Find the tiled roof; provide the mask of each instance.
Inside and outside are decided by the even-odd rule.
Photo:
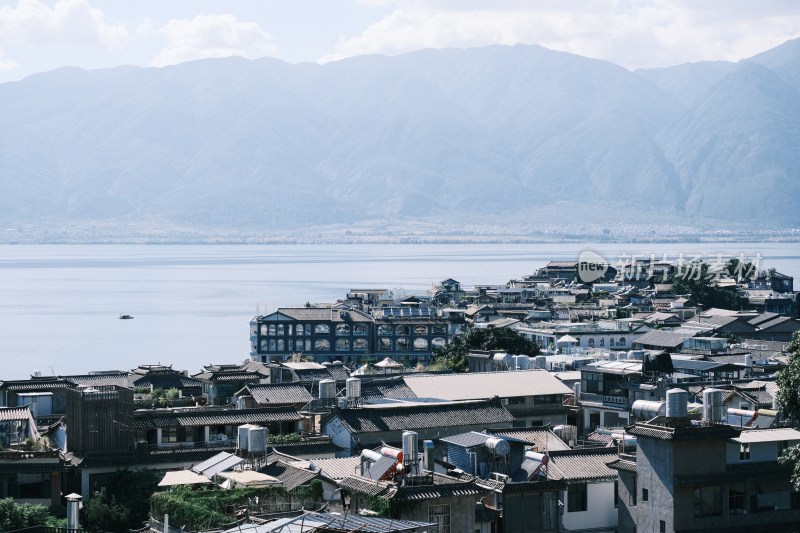
[[[349,476],[342,479],[338,482],[339,487],[352,493],[374,497],[386,494],[391,487],[390,483],[375,481],[359,476]]]
[[[618,458],[616,451],[576,450],[551,452],[549,462],[547,466],[548,477],[559,478],[569,481],[598,481],[612,479],[616,479],[617,475],[616,471],[608,467],[608,463]]]
[[[515,418],[495,400],[489,401],[463,402],[440,404],[383,407],[377,408],[341,409],[335,414],[351,432],[358,433],[409,430],[429,428],[480,425],[488,426],[495,424],[512,422]]]
[[[46,378],[44,379],[34,378],[29,380],[17,380],[0,382],[0,390],[19,391],[39,391],[57,389],[72,389],[76,388],[76,383],[64,378]]]
[[[340,480],[350,476],[359,475],[360,471],[360,456],[355,456],[343,458],[320,459],[316,459],[312,462],[321,469],[322,475],[335,480]]]
[[[146,451],[124,452],[94,453],[87,455],[83,460],[82,465],[92,467],[120,467],[130,465],[144,465],[181,462],[200,462],[205,460],[221,451],[235,452],[235,446],[217,446],[202,448],[168,448]]]
[[[672,357],[672,362],[673,366],[676,371],[681,370],[692,370],[704,372],[707,371],[711,371],[727,367],[734,366],[727,363],[722,363],[715,361],[711,361],[695,359],[680,359]]]
[[[283,483],[283,487],[287,490],[291,490],[297,487],[305,484],[311,480],[319,476],[318,472],[314,472],[303,468],[298,468],[281,461],[276,461],[261,469],[260,472],[274,477],[278,479]]]
[[[22,407],[0,407],[0,421],[9,421],[30,420],[32,416],[29,408],[27,405]]]
[[[628,429],[628,433],[635,436],[653,438],[663,440],[698,440],[721,439],[730,439],[738,436],[740,431],[730,426],[724,425],[683,427],[675,428],[661,425],[637,423]]]
[[[402,377],[397,377],[388,379],[362,380],[361,386],[362,398],[367,399],[372,399],[389,398],[393,399],[404,398],[412,398],[416,397],[412,390],[406,384]]]
[[[556,450],[570,450],[569,446],[550,430],[545,428],[511,428],[509,429],[490,429],[489,432],[495,435],[522,440],[536,447],[541,450],[555,451]]]
[[[202,409],[172,410],[139,410],[134,413],[134,429],[147,429],[169,427],[181,427],[215,425],[237,425],[251,423],[263,423],[289,421],[298,421],[303,418],[291,407],[282,407],[247,409],[219,408],[211,408]]]
[[[692,337],[694,335],[687,333],[677,333],[668,331],[652,330],[640,336],[633,340],[633,343],[642,345],[663,347],[664,348],[674,348],[680,345],[688,338]]]
[[[108,386],[112,385],[129,388],[133,387],[131,374],[127,372],[121,372],[117,373],[111,373],[95,374],[79,375],[63,376],[67,379],[79,385],[104,386]]]
[[[769,429],[743,430],[739,436],[730,440],[740,443],[759,443],[768,442],[791,441],[800,441],[800,431],[793,428],[777,428],[773,429]]]
[[[314,457],[319,457],[325,455],[334,454],[341,449],[331,442],[330,438],[325,439],[317,439],[306,441],[296,441],[281,443],[270,443],[271,447],[278,452],[290,455],[300,455]]]
[[[155,374],[153,375],[145,375],[141,377],[133,376],[132,384],[136,387],[148,387],[165,389],[176,388],[180,389],[189,388],[202,388],[202,381],[179,374]]]
[[[636,473],[636,462],[618,458],[606,464],[608,467],[615,470],[622,470],[634,473]]]
[[[547,371],[537,370],[498,372],[486,372],[434,375],[409,375],[405,377],[405,382],[418,398],[436,398],[455,401],[491,398],[497,395],[504,397],[521,397],[538,395],[569,394],[573,391]]]
[[[249,385],[244,388],[253,398],[255,402],[261,405],[275,405],[304,404],[312,400],[313,397],[304,385],[292,383]]]
[[[418,501],[433,500],[446,497],[454,497],[475,496],[485,493],[487,489],[481,489],[471,482],[457,482],[445,485],[440,485],[404,486],[402,490],[397,492],[393,499],[400,501]]]

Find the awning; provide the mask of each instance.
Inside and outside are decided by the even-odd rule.
[[[575,338],[569,335],[565,335],[563,336],[557,340],[557,344],[561,344],[578,343],[579,341]]]
[[[170,471],[166,473],[163,479],[159,482],[158,486],[162,487],[169,486],[184,485],[207,484],[213,483],[207,478],[190,470],[180,470],[178,471]]]
[[[277,486],[282,486],[282,482],[278,479],[269,475],[254,471],[228,471],[226,472],[220,472],[218,475],[230,481],[233,487],[248,488],[255,488]]]

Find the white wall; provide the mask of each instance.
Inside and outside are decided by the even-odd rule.
[[[587,510],[579,512],[568,512],[567,491],[561,492],[560,498],[563,504],[563,510],[562,523],[565,530],[574,530],[596,528],[615,528],[618,523],[618,510],[614,506],[614,482],[610,481],[587,483]]]

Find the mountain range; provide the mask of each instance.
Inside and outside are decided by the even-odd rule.
[[[63,226],[109,222],[181,225],[187,227],[257,230],[401,220],[515,222],[536,219],[538,214],[591,225],[593,212],[610,220],[656,222],[660,219],[744,224],[754,229],[800,226],[800,157],[800,39],[737,63],[709,62],[631,71],[608,62],[526,45],[420,51],[398,56],[362,56],[324,64],[290,64],[274,59],[213,58],[161,68],[122,67],[103,70],[59,69],[0,86],[0,223],[11,228],[40,223]]]

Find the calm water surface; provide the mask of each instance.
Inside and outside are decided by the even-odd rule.
[[[800,278],[800,245],[768,243],[616,244],[589,244],[315,245],[258,246],[250,245],[85,245],[0,246],[0,380],[26,378],[36,369],[45,374],[75,374],[95,370],[130,369],[140,364],[163,363],[195,373],[208,363],[238,363],[249,357],[249,321],[259,309],[264,313],[281,306],[302,305],[306,302],[329,302],[343,297],[350,288],[401,288],[413,293],[427,290],[433,283],[452,277],[468,287],[477,284],[499,284],[535,271],[550,260],[573,260],[582,249],[592,248],[614,262],[620,254],[666,254],[672,260],[682,253],[710,258],[721,252],[729,256],[762,257],[762,265]],[[134,314],[135,320],[118,320],[118,314]]]

